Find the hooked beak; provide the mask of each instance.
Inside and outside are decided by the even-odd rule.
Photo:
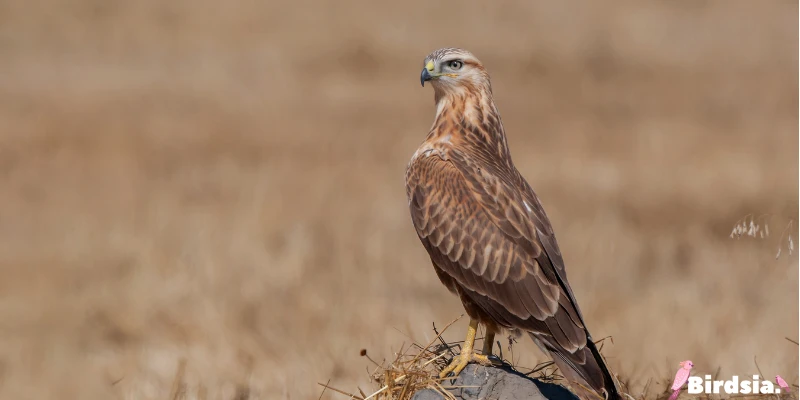
[[[423,68],[420,79],[421,84],[424,88],[424,83],[427,81],[431,80],[433,78],[427,68]]]
[[[435,65],[433,61],[428,61],[424,67],[421,73],[421,77],[420,80],[423,87],[425,82],[434,79],[435,76],[431,75],[431,72],[433,72],[435,68]]]

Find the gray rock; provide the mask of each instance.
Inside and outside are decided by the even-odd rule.
[[[540,400],[579,400],[576,396],[562,386],[554,384],[542,382],[519,373],[506,366],[495,367],[491,366],[487,367],[471,364],[464,369],[454,381],[443,381],[441,386],[469,386],[449,390],[457,399],[466,400],[482,400],[486,399],[499,400],[521,400],[525,399]],[[432,389],[425,389],[414,394],[411,400],[445,400],[442,395]]]

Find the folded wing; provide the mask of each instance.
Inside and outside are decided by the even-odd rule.
[[[436,267],[454,281],[464,295],[500,326],[525,330],[540,339],[536,343],[552,354],[555,360],[565,374],[574,373],[592,387],[603,387],[604,381],[610,379],[604,365],[600,366],[595,358],[596,350],[590,340],[564,271],[563,262],[549,222],[537,198],[526,182],[516,173],[503,172],[503,168],[477,167],[464,155],[451,151],[446,160],[435,155],[416,159],[409,167],[407,174],[407,192],[412,219],[418,234]]]

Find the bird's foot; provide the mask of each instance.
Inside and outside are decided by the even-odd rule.
[[[445,378],[452,372],[454,377],[458,376],[461,371],[471,362],[476,362],[483,366],[487,366],[495,364],[494,357],[475,353],[474,351],[466,349],[462,349],[461,353],[455,356],[448,366],[442,370],[438,377]]]

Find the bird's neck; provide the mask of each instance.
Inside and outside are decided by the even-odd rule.
[[[505,133],[499,113],[493,101],[491,90],[487,88],[482,90],[468,90],[448,92],[436,96],[437,110],[433,125],[427,137],[427,141],[446,141],[458,145],[466,145],[476,150],[487,152],[500,157],[496,159],[511,161]]]

